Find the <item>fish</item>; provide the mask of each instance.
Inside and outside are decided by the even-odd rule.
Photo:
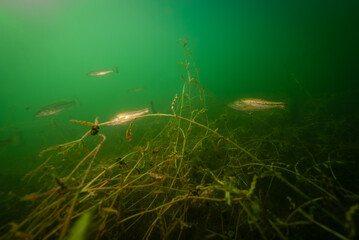
[[[19,145],[20,141],[22,137],[22,133],[20,132],[12,136],[5,138],[0,138],[0,147],[10,145],[16,146]]]
[[[141,87],[136,87],[128,89],[128,92],[131,93],[135,93],[140,92],[146,89],[146,86],[139,86]]]
[[[14,144],[16,140],[15,137],[7,137],[9,138],[4,138],[0,139],[0,146],[12,145]]]
[[[109,120],[107,124],[106,125],[110,126],[114,126],[126,123],[140,116],[150,112],[150,110],[149,108],[145,108],[145,109],[122,112],[118,113],[111,118]]]
[[[118,73],[118,68],[116,67],[113,69],[105,69],[92,71],[88,73],[87,72],[87,76],[94,77],[103,76],[113,73]]]
[[[36,112],[34,116],[37,117],[45,117],[57,114],[63,111],[67,110],[71,107],[79,103],[77,99],[75,99],[71,101],[59,101],[45,106],[40,109]]]
[[[263,99],[249,98],[245,98],[243,99],[239,99],[235,101],[228,104],[228,107],[241,111],[260,111],[272,109],[277,108],[281,109],[285,109],[286,105],[286,103],[282,102],[278,102],[268,101]]]

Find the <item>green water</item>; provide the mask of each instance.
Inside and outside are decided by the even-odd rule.
[[[92,122],[97,116],[102,123],[119,111],[147,108],[152,101],[157,113],[171,113],[171,104],[176,94],[181,94],[183,68],[176,63],[182,61],[184,49],[179,41],[188,37],[188,46],[192,51],[191,67],[199,68],[200,81],[205,89],[209,121],[220,121],[222,114],[230,114],[231,125],[234,129],[244,121],[248,124],[248,116],[228,108],[226,104],[239,98],[252,97],[286,102],[288,107],[284,113],[270,112],[266,116],[254,114],[255,118],[269,118],[273,125],[280,128],[282,124],[300,126],[312,114],[323,120],[330,118],[333,124],[339,123],[334,138],[351,146],[351,152],[343,155],[342,161],[355,159],[358,149],[357,123],[359,119],[358,108],[358,79],[359,33],[357,25],[359,4],[356,0],[340,1],[277,1],[147,0],[105,0],[101,1],[89,0],[62,1],[50,0],[1,0],[0,8],[0,139],[8,139],[15,136],[16,142],[0,146],[0,194],[7,197],[14,194],[16,200],[28,189],[38,189],[20,181],[21,177],[45,161],[37,156],[40,151],[50,146],[79,138],[85,131],[85,127],[68,121],[74,119]],[[35,113],[43,106],[62,100],[77,99],[78,104],[56,115],[43,118],[34,117]],[[110,140],[104,151],[122,154],[120,144],[126,144],[125,134],[126,127],[118,127],[119,134],[112,134],[114,130],[104,129],[104,133],[108,133]],[[1,201],[1,225],[20,218],[15,209],[28,203]],[[359,190],[355,185],[359,182],[356,169],[351,168],[346,177],[343,172],[341,181],[354,191]],[[99,69],[112,69],[118,67],[118,72],[102,77],[88,77],[86,73]],[[316,107],[306,108],[308,101],[326,110],[315,112]],[[301,141],[313,141],[309,136],[304,136]],[[130,90],[139,87],[139,91]]]

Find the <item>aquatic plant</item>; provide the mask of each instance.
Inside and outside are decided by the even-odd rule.
[[[49,156],[40,166],[25,177],[29,181],[42,181],[40,191],[23,196],[23,201],[31,201],[33,206],[26,217],[19,223],[12,222],[2,227],[2,239],[58,239],[73,238],[88,228],[94,239],[194,239],[203,238],[234,239],[291,239],[334,237],[341,239],[351,239],[357,236],[355,221],[358,215],[359,206],[358,202],[359,196],[343,187],[335,171],[336,167],[342,164],[340,157],[344,149],[339,145],[335,148],[325,143],[318,147],[310,142],[323,135],[317,135],[313,126],[321,123],[313,119],[298,126],[289,125],[285,116],[278,116],[274,124],[269,116],[226,113],[214,121],[208,119],[203,87],[200,83],[198,73],[192,66],[192,56],[187,37],[181,45],[185,48],[184,61],[179,63],[185,73],[180,75],[184,86],[169,105],[171,113],[160,113],[138,116],[131,121],[123,138],[130,142],[133,150],[122,153],[121,158],[114,154],[99,155],[101,149],[107,144],[113,148],[118,147],[107,140],[101,129],[110,128],[109,122],[99,122],[97,117],[94,123],[77,120],[71,121],[90,128],[83,136],[76,140],[48,148],[40,152],[40,157]],[[147,125],[154,124],[150,119],[156,119],[160,122],[153,133],[148,127],[141,127],[139,119],[146,121]],[[56,160],[65,155],[72,160],[65,164]],[[144,133],[140,139],[138,132]],[[53,172],[48,166],[53,166]]]

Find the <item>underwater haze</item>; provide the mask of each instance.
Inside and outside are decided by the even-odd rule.
[[[300,239],[324,236],[328,239],[354,239],[358,237],[359,205],[359,183],[357,158],[359,154],[359,90],[359,58],[358,1],[295,0],[291,1],[191,0],[62,0],[0,0],[0,239],[71,239],[81,216],[86,216],[82,227],[91,227],[93,235],[87,236],[81,230],[82,239],[205,239]],[[104,124],[119,113],[125,113],[127,120],[121,115],[119,122]],[[88,159],[94,159],[90,165],[80,165]],[[40,206],[37,214],[33,215],[34,206]],[[45,209],[52,209],[48,217]],[[39,227],[43,221],[47,227]]]

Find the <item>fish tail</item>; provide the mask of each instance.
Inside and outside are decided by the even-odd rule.
[[[75,105],[79,105],[80,103],[77,97],[75,97],[74,96],[73,101]]]
[[[116,67],[112,70],[116,73],[118,73],[118,67]]]

